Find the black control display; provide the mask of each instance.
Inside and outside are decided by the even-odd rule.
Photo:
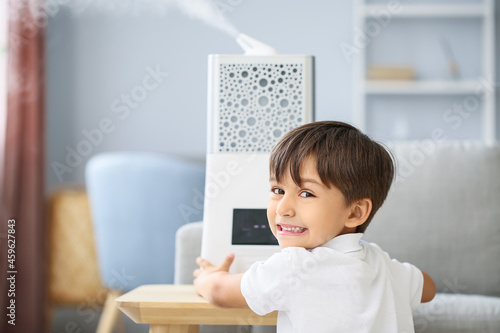
[[[232,241],[232,245],[278,245],[277,241],[270,229],[267,218],[266,209],[233,209],[233,218]]]

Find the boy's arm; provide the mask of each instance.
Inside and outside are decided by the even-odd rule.
[[[223,307],[242,307],[247,305],[246,301],[242,294],[240,285],[243,274],[231,274],[227,272],[234,259],[234,254],[228,254],[221,265],[217,267],[213,266],[210,262],[200,257],[196,259],[197,264],[201,267],[193,272],[195,289],[198,294],[202,296],[215,305]]]
[[[421,302],[427,302],[431,301],[434,297],[436,293],[436,287],[434,282],[430,276],[426,273],[422,271],[424,281],[423,285],[423,289],[422,293]]]

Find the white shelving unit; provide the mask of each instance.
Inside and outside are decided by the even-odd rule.
[[[454,5],[446,4],[440,4],[418,5],[412,4],[401,5],[401,12],[397,14],[400,17],[482,17],[485,13],[485,6],[481,4],[458,4]],[[363,12],[360,14],[366,17],[375,17],[382,11],[387,10],[387,5],[375,5],[367,4],[363,6]]]
[[[478,82],[469,80],[453,81],[433,81],[429,80],[411,81],[377,81],[367,80],[365,84],[365,91],[367,95],[372,94],[389,94],[420,95],[425,94],[452,95],[457,94],[461,95],[466,94],[474,94],[477,87]]]
[[[439,95],[443,96],[452,95],[479,95],[482,103],[481,126],[481,134],[484,141],[490,144],[496,140],[495,93],[490,90],[495,89],[494,34],[495,27],[494,20],[494,0],[484,0],[480,3],[468,4],[451,3],[441,4],[437,3],[415,4],[408,4],[402,5],[391,13],[393,19],[418,18],[452,19],[469,18],[477,18],[482,20],[482,47],[481,74],[477,79],[455,80],[376,81],[366,80],[367,66],[366,46],[353,58],[354,72],[354,98],[353,103],[354,120],[357,126],[366,132],[370,133],[367,127],[367,112],[366,101],[368,96],[392,96]],[[388,4],[371,4],[364,0],[354,0],[354,26],[364,32],[367,20],[380,17],[381,13],[387,13],[392,2],[388,1]],[[488,89],[484,89],[484,83],[489,84]]]

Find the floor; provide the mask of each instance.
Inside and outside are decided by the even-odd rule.
[[[98,323],[100,315],[100,310],[94,310],[90,308],[64,307],[53,308],[52,328],[49,333],[95,333]],[[114,331],[116,333],[148,333],[149,329],[148,325],[137,324],[124,315],[120,313],[120,317]]]

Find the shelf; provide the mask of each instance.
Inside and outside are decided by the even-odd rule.
[[[400,95],[417,95],[421,94],[434,95],[462,95],[475,94],[479,91],[483,91],[483,89],[478,89],[482,85],[477,81],[472,80],[462,81],[371,81],[367,80],[365,83],[365,90],[367,94]]]
[[[421,17],[437,17],[441,18],[446,17],[483,17],[487,13],[485,12],[486,8],[483,4],[472,4],[470,5],[457,5],[453,6],[447,5],[402,5],[397,9],[398,13],[393,14],[393,18],[408,17],[412,17],[416,18]],[[363,14],[367,17],[379,17],[383,12],[385,16],[393,11],[386,5],[365,5]]]
[[[419,3],[408,1],[383,3],[382,1],[372,2],[368,0],[353,0],[354,8],[353,27],[355,34],[364,33],[364,39],[354,41],[362,44],[353,60],[353,113],[354,123],[361,129],[370,135],[369,113],[383,106],[373,99],[382,100],[397,98],[407,103],[410,109],[418,108],[418,104],[413,107],[413,103],[420,103],[421,96],[442,96],[448,98],[475,96],[481,98],[481,119],[480,129],[483,140],[488,144],[494,142],[497,136],[496,121],[495,93],[491,93],[493,88],[484,86],[489,82],[496,82],[495,73],[495,4],[500,3],[495,0],[484,0],[471,3],[464,3],[460,1],[430,1]],[[381,41],[390,53],[391,46],[397,49],[397,44],[404,36],[404,32],[392,34],[395,30],[416,25],[426,25],[431,19],[434,26],[442,25],[448,27],[452,22],[456,32],[445,30],[459,40],[460,35],[471,21],[479,21],[481,30],[477,37],[481,42],[480,73],[462,80],[443,79],[427,80],[400,80],[396,81],[368,80],[369,50],[368,43],[376,43],[382,29],[391,30]],[[435,42],[435,38],[425,38],[425,32],[418,34],[412,32],[406,42],[423,47]],[[389,117],[392,112],[400,113],[402,110],[390,109],[382,117]],[[397,57],[391,57],[393,63],[398,63]],[[469,64],[476,59],[465,59]],[[379,53],[379,62],[385,62]],[[392,38],[394,44],[390,44],[389,38]],[[390,25],[397,20],[398,24]],[[424,124],[418,127],[425,128]]]

